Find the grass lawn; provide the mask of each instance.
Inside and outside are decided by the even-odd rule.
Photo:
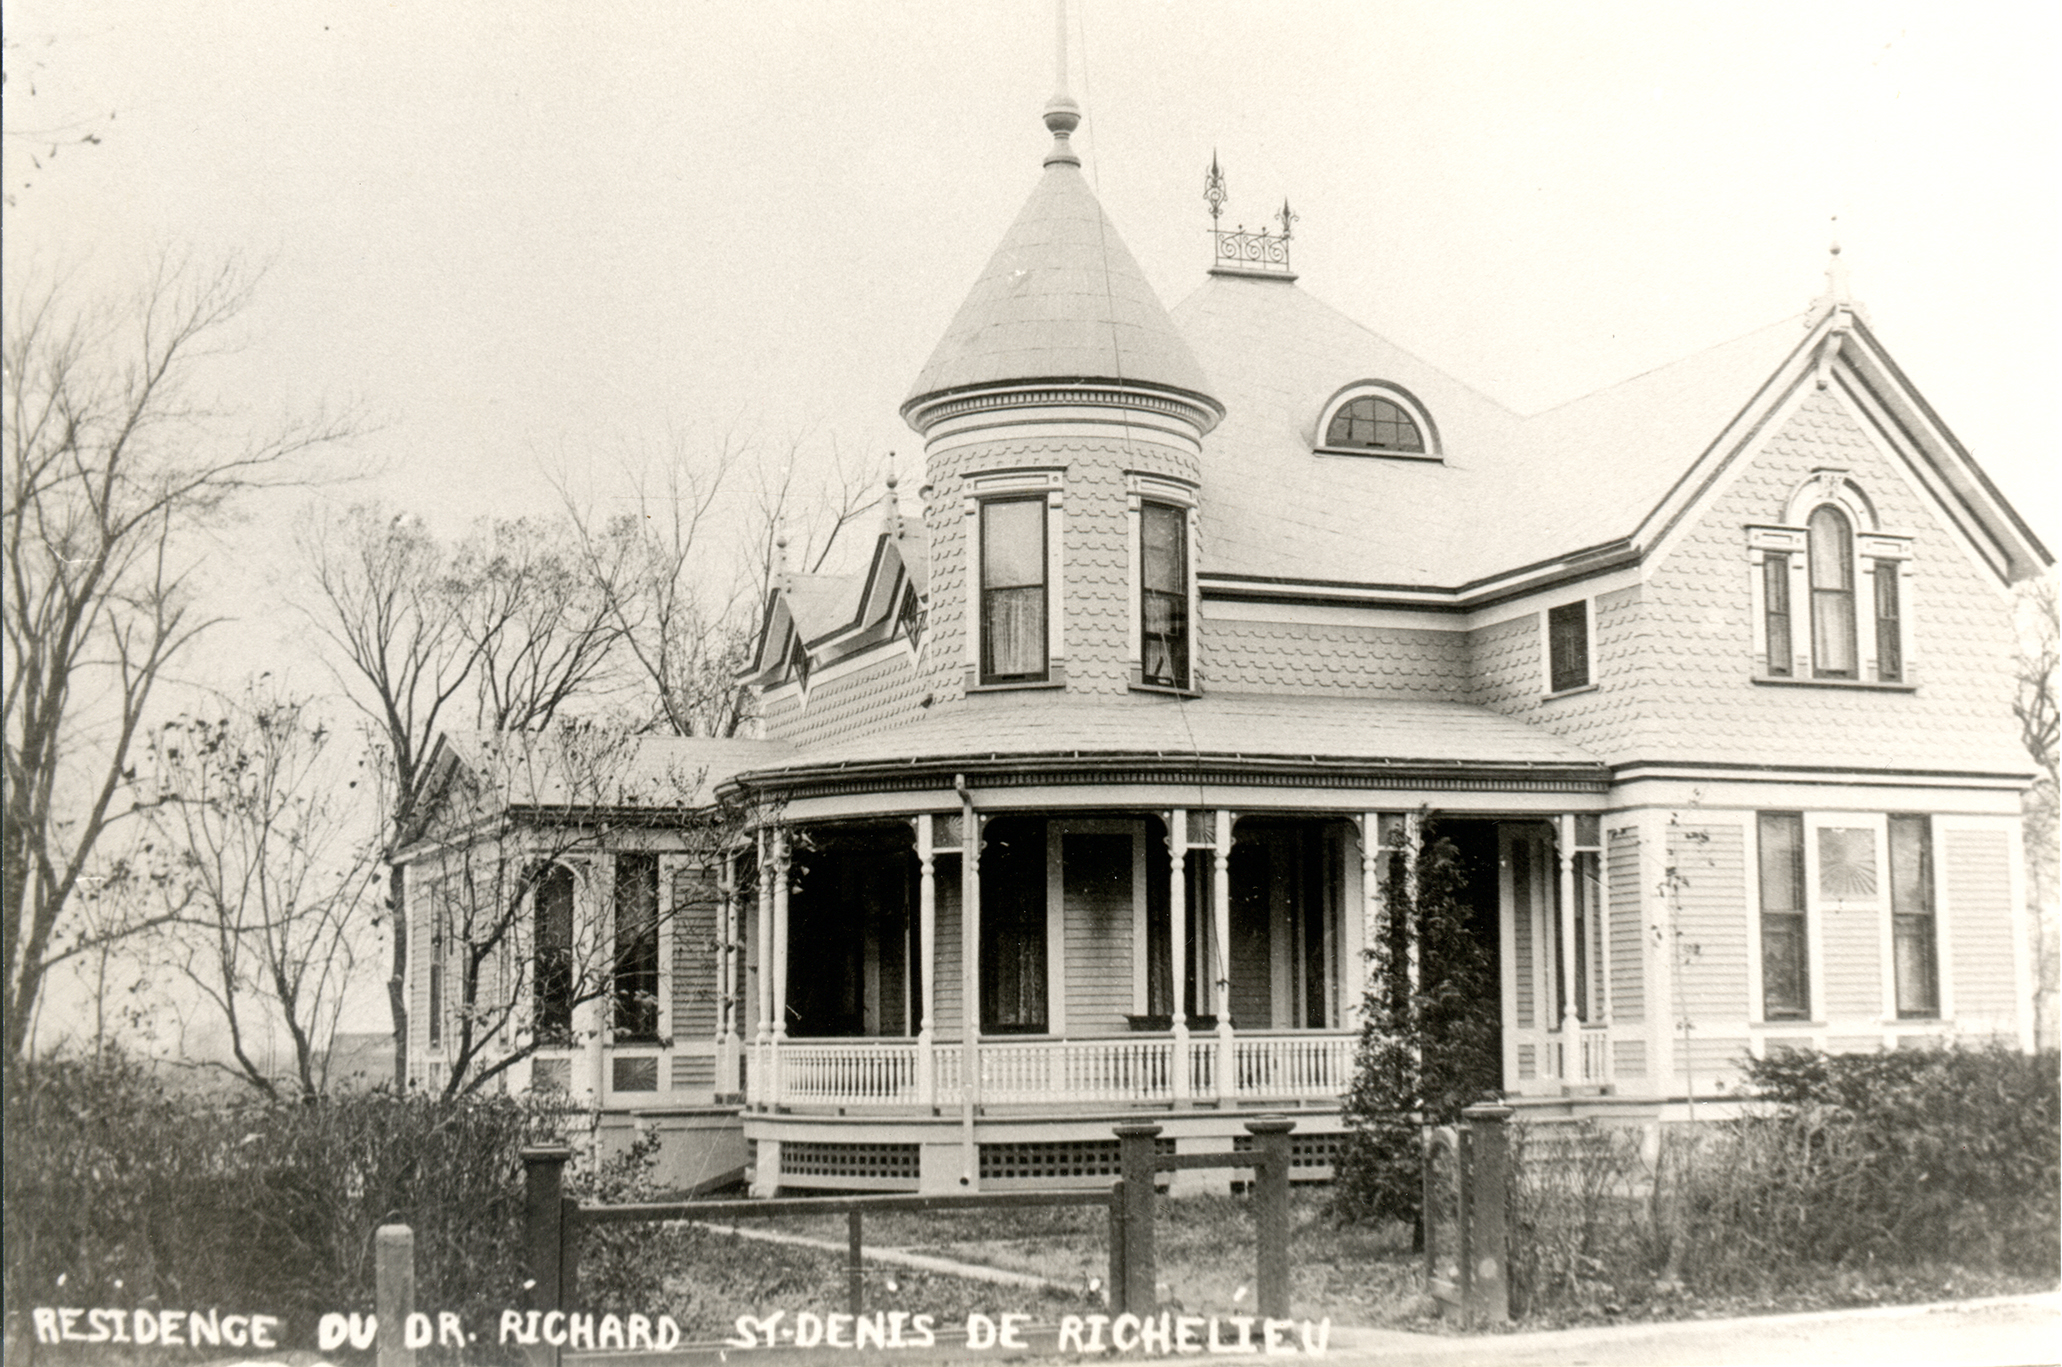
[[[868,1217],[863,1235],[868,1248],[892,1248],[1035,1275],[1084,1292],[1108,1275],[1107,1212],[1097,1206],[930,1213],[898,1213]],[[1408,1228],[1336,1228],[1323,1215],[1325,1192],[1302,1190],[1292,1194],[1291,1303],[1297,1316],[1330,1316],[1339,1323],[1401,1326],[1420,1323],[1429,1308],[1419,1290],[1420,1259],[1410,1253]],[[1155,1228],[1157,1270],[1163,1298],[1192,1313],[1250,1313],[1255,1302],[1256,1249],[1249,1198],[1196,1196],[1158,1201]],[[844,1218],[828,1217],[762,1222],[769,1229],[839,1242],[846,1236]],[[1007,1288],[977,1286],[974,1307]],[[869,1279],[891,1275],[869,1268]]]

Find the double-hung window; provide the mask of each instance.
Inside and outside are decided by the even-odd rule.
[[[532,891],[535,930],[534,1001],[534,1026],[539,1043],[556,1045],[570,1043],[574,992],[574,876],[565,866],[554,864],[538,872]]]
[[[1811,1001],[1805,867],[1804,818],[1799,812],[1762,812],[1758,824],[1762,1014],[1765,1020],[1802,1020],[1811,1017]]]
[[[1811,592],[1813,671],[1815,678],[1857,678],[1853,537],[1847,517],[1829,504],[1815,509],[1808,522],[1808,561]]]
[[[1047,502],[1043,494],[1035,497],[988,500],[980,505],[980,680],[983,684],[1042,681],[1048,676],[1047,579]]]
[[[612,1037],[616,1042],[656,1040],[659,1036],[659,958],[658,859],[652,854],[626,853],[615,856],[615,949],[612,980]]]
[[[1941,1014],[1930,819],[1924,815],[1892,814],[1888,819],[1888,841],[1895,1010],[1899,1018],[1932,1018]]]
[[[1591,683],[1588,599],[1549,608],[1547,615],[1548,691],[1555,693],[1586,687]]]
[[[1190,686],[1190,641],[1187,512],[1183,507],[1146,501],[1140,506],[1140,589],[1141,681],[1150,685],[1180,689]]]

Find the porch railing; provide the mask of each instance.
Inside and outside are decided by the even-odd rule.
[[[1132,1034],[1089,1038],[984,1039],[979,1044],[980,1098],[984,1104],[1092,1103],[1165,1104],[1176,1100],[1175,1041],[1168,1035]],[[1351,1032],[1294,1031],[1236,1035],[1227,1062],[1223,1043],[1215,1034],[1191,1034],[1187,1054],[1187,1095],[1194,1100],[1330,1099],[1344,1094],[1351,1082],[1356,1038]],[[923,1103],[921,1046],[914,1039],[789,1040],[778,1047],[778,1105],[913,1106]],[[966,1082],[965,1051],[960,1041],[945,1041],[931,1046],[932,1102],[939,1105],[958,1105]]]
[[[1099,1039],[983,1041],[980,1047],[982,1100],[1008,1104],[1057,1099],[1120,1102],[1150,1102],[1172,1099],[1172,1039],[1131,1036]]]
[[[1318,1098],[1342,1095],[1352,1082],[1356,1038],[1353,1034],[1315,1031],[1236,1036],[1233,1043],[1235,1059],[1231,1077],[1240,1098]]]
[[[781,1101],[789,1103],[852,1103],[915,1104],[918,1100],[918,1048],[915,1042],[867,1040],[847,1042],[789,1042],[780,1048]]]

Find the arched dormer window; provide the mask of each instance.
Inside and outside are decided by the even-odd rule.
[[[1436,433],[1423,409],[1408,395],[1392,386],[1364,382],[1346,387],[1334,396],[1322,413],[1318,431],[1318,451],[1335,454],[1372,455],[1424,459],[1438,459]]]

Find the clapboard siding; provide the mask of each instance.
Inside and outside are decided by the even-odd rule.
[[[962,938],[960,859],[954,856],[936,859],[936,937],[934,1002],[938,1018],[933,1035],[940,1038],[958,1038],[963,1027],[963,990],[960,945]]]
[[[1738,1029],[1747,1015],[1746,895],[1743,828],[1737,823],[1712,821],[1670,826],[1667,847],[1675,885],[1674,942],[1682,960],[1677,975],[1682,1007],[1694,1022]]]
[[[1106,1034],[1126,1029],[1125,1015],[1134,1010],[1133,957],[1133,839],[1129,834],[1076,832],[1061,834],[1061,883],[1065,933],[1066,1024],[1069,1034]]]
[[[1645,1021],[1643,908],[1641,893],[1639,835],[1636,829],[1629,828],[1609,833],[1606,876],[1609,914],[1610,1002],[1614,1023],[1639,1023]]]
[[[1827,1020],[1877,1019],[1883,1014],[1881,938],[1882,920],[1888,910],[1874,902],[1857,905],[1823,898],[1819,901],[1823,956],[1824,995],[1822,1003],[1814,990],[1814,1012]]]
[[[2004,830],[1949,829],[1942,836],[1948,926],[1952,951],[1954,1010],[1958,1020],[1969,1026],[1986,1023],[1999,1030],[2017,1029],[2016,974],[2011,936],[2010,843]]]

